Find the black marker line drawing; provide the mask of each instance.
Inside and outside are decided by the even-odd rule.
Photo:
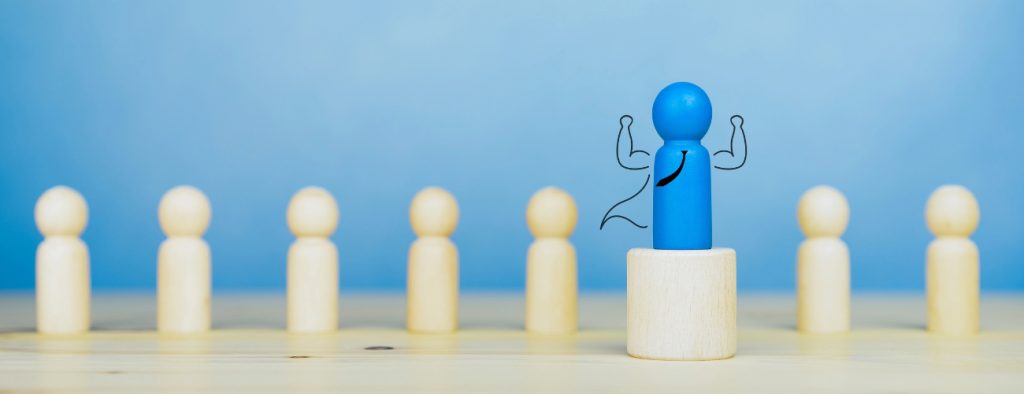
[[[681,152],[683,155],[679,166],[673,173],[669,175],[657,182],[656,187],[660,187],[665,186],[672,182],[672,181],[676,179],[681,172],[685,164],[686,156],[688,152],[687,150],[682,150]]]
[[[610,215],[613,210],[620,205],[635,198],[644,191],[650,180],[651,176],[652,175],[648,174],[642,187],[635,193],[629,197],[617,203],[607,210],[599,226],[599,230],[603,229],[603,228],[608,221],[614,218],[619,218],[624,220],[641,229],[645,229],[649,226],[638,224],[629,218],[621,215]]]
[[[634,154],[641,153],[646,156],[650,157],[649,153],[643,150],[635,150],[631,130],[631,126],[633,122],[633,118],[628,114],[620,117],[619,121],[620,127],[616,143],[616,158],[620,167],[629,170],[641,170],[649,168],[649,164],[642,167],[630,167],[623,164],[621,157],[619,153],[623,131],[625,128],[629,143],[628,158],[631,158]],[[627,121],[628,119],[628,123],[624,123]]]
[[[633,121],[633,117],[627,114],[621,116],[619,120],[619,129],[616,141],[616,159],[619,166],[624,169],[631,171],[638,171],[650,168],[650,164],[639,167],[632,167],[624,164],[621,152],[626,152],[627,160],[637,154],[642,154],[649,158],[650,154],[643,150],[635,149],[631,128]],[[737,170],[746,164],[748,153],[747,139],[744,128],[744,118],[738,114],[730,117],[730,122],[733,128],[728,149],[719,150],[712,155],[727,154],[732,158],[736,157],[735,136],[738,128],[742,142],[742,159],[738,166],[732,167],[727,167],[715,165],[714,168],[727,171]],[[648,225],[641,225],[629,218],[618,214],[612,215],[612,211],[621,205],[635,198],[645,190],[651,179],[652,174],[647,174],[644,184],[638,191],[627,198],[618,202],[606,211],[599,225],[599,230],[603,229],[606,223],[615,218],[625,220],[637,228],[646,229]],[[687,151],[682,150],[683,156],[680,164],[675,172],[658,181],[655,187],[660,187],[668,185],[680,175],[685,163]],[[628,150],[623,148],[623,130],[628,140]]]
[[[633,117],[627,114],[620,116],[619,123],[620,127],[617,135],[615,151],[618,165],[622,168],[631,171],[638,171],[650,168],[650,164],[639,167],[631,167],[623,163],[621,152],[626,152],[627,159],[632,157],[636,154],[642,154],[649,158],[650,154],[647,151],[635,149],[631,129],[633,121]],[[640,189],[629,197],[618,202],[608,209],[603,218],[599,226],[599,230],[603,229],[606,223],[612,219],[618,218],[626,221],[638,228],[644,229],[648,227],[647,225],[641,225],[629,218],[621,215],[611,215],[612,211],[619,206],[631,200],[636,197],[644,191],[649,183],[651,175],[647,174],[645,181]],[[628,142],[628,150],[621,149],[623,144],[622,139],[624,129]]]
[[[733,167],[723,167],[715,165],[716,170],[717,169],[729,171],[738,169],[744,166],[747,160],[748,152],[748,147],[744,129],[743,130],[744,118],[740,115],[734,115],[729,119],[733,127],[732,133],[728,150],[720,150],[715,152],[713,156],[716,156],[721,153],[726,153],[731,157],[735,157],[734,145],[737,128],[739,129],[743,144],[743,154],[741,163],[737,166]],[[739,125],[736,124],[736,119],[739,119]]]

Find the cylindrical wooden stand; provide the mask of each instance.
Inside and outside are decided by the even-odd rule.
[[[713,360],[734,357],[736,350],[736,255],[732,248],[715,248],[708,250],[661,250],[639,248],[628,251],[627,259],[627,353],[636,358],[666,360]]]

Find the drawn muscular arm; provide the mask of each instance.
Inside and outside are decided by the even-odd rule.
[[[715,165],[715,168],[722,170],[735,170],[744,166],[747,160],[748,152],[748,148],[746,136],[743,127],[744,120],[742,116],[738,115],[733,115],[730,119],[733,128],[728,149],[719,150],[712,156],[718,156],[719,154],[728,155],[733,163],[731,166],[721,166]],[[739,130],[740,140],[739,151],[736,150],[737,134],[737,129]],[[739,153],[741,158],[737,165],[735,159],[738,153]]]
[[[635,167],[624,164],[624,159],[628,160],[635,155],[640,154],[649,157],[649,153],[643,150],[638,150],[634,148],[634,144],[631,132],[631,126],[634,119],[629,115],[624,115],[619,118],[620,128],[618,134],[616,146],[616,156],[619,166],[625,169],[634,171],[647,169],[650,165],[645,165],[641,167]]]
[[[639,166],[630,166],[624,163],[635,155],[651,156],[647,151],[635,149],[631,131],[631,126],[633,122],[633,117],[627,114],[620,117],[619,121],[620,127],[617,137],[616,144],[616,157],[618,165],[624,169],[632,171],[638,171],[648,169],[650,164]],[[625,221],[638,228],[644,229],[648,227],[647,225],[642,225],[627,217],[620,214],[614,214],[614,211],[623,204],[635,198],[645,190],[651,179],[651,175],[647,174],[643,185],[634,193],[630,196],[616,203],[607,210],[602,219],[599,226],[599,230],[604,228],[607,223],[613,219],[620,219]]]

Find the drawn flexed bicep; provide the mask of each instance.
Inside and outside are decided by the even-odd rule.
[[[743,128],[744,122],[744,118],[739,115],[734,115],[729,119],[733,129],[728,149],[719,150],[712,155],[718,158],[720,154],[728,157],[725,162],[729,165],[723,166],[715,165],[715,169],[726,170],[735,170],[744,166],[747,160],[748,152],[748,148],[747,139]],[[737,141],[737,129],[741,140]]]
[[[620,117],[619,122],[620,126],[616,142],[616,157],[618,165],[624,169],[632,171],[641,171],[650,168],[650,155],[647,151],[636,149],[632,137],[631,128],[633,121],[633,117],[627,114]],[[613,219],[620,219],[625,221],[638,228],[645,229],[648,225],[642,225],[626,216],[619,214],[615,212],[620,206],[635,198],[645,190],[651,179],[651,175],[647,174],[643,183],[637,191],[628,197],[619,201],[610,207],[603,216],[598,229],[603,229],[607,223]]]
[[[649,159],[650,155],[647,151],[635,149],[631,131],[633,120],[632,116],[628,115],[622,115],[619,120],[620,127],[618,133],[616,145],[616,156],[619,166],[628,170],[643,170],[649,168]],[[643,161],[639,160],[641,155],[644,156]],[[636,155],[637,159],[632,158]],[[643,163],[641,166],[636,165]],[[633,163],[631,165],[626,163]]]

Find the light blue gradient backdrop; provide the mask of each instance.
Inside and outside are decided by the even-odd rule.
[[[300,186],[322,185],[334,193],[342,211],[338,243],[343,289],[403,289],[407,247],[413,239],[406,212],[412,195],[426,185],[444,185],[459,199],[463,217],[453,239],[460,248],[463,289],[517,289],[523,286],[525,250],[531,241],[524,219],[527,198],[542,186],[559,185],[574,194],[581,218],[572,239],[578,249],[582,289],[622,289],[627,248],[651,244],[651,233],[616,221],[597,231],[604,210],[639,187],[644,175],[620,170],[612,153],[620,114],[633,114],[638,147],[654,152],[660,143],[650,123],[650,105],[658,91],[671,81],[695,81],[709,93],[716,113],[705,144],[712,152],[728,144],[730,114],[745,115],[751,150],[748,165],[739,172],[713,172],[714,243],[738,249],[740,289],[793,289],[795,249],[802,238],[794,218],[799,195],[814,184],[832,184],[846,193],[853,211],[848,232],[854,289],[922,289],[925,248],[930,238],[923,221],[924,200],[941,183],[960,183],[972,188],[982,207],[982,223],[974,238],[982,251],[982,287],[991,290],[1024,290],[1024,138],[1020,119],[1024,97],[1024,8],[1022,1],[820,2],[322,2],[3,1],[0,12],[0,289],[32,288],[35,245],[41,240],[31,217],[35,199],[48,187],[63,183],[81,190],[90,204],[91,221],[83,237],[91,248],[93,283],[99,289],[154,287],[156,248],[163,237],[156,220],[156,204],[167,188],[184,183],[200,186],[213,201],[213,223],[206,237],[213,249],[214,284],[217,289],[283,288],[286,249],[292,240],[283,218],[288,199]],[[624,212],[650,223],[650,189]]]

